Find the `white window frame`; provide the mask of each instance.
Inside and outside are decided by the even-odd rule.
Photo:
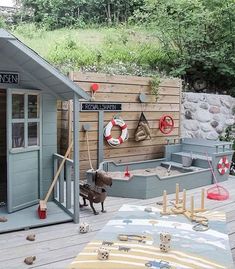
[[[41,140],[41,128],[42,123],[41,119],[42,111],[42,103],[40,91],[35,90],[13,89],[8,89],[8,103],[9,107],[8,112],[9,110],[8,117],[8,128],[9,136],[8,134],[9,144],[9,148],[10,152],[14,153],[31,151],[36,150],[40,150]],[[24,118],[20,119],[13,119],[12,116],[12,95],[14,95],[15,94],[24,95]],[[22,147],[13,148],[12,145],[12,127],[13,123],[24,123],[24,146]],[[38,96],[39,104],[38,118],[28,118],[28,96],[30,95],[34,95]],[[38,145],[29,146],[28,143],[28,124],[30,123],[38,123]]]

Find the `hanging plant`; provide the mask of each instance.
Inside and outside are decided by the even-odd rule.
[[[159,93],[159,89],[160,83],[161,81],[160,76],[157,75],[151,78],[153,79],[150,80],[151,94],[155,95],[156,101],[157,101]]]

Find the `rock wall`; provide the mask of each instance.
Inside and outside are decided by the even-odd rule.
[[[6,22],[11,22],[13,21],[13,17],[16,13],[18,10],[18,8],[16,7],[12,7],[0,6],[0,16],[4,17],[6,20]]]
[[[200,93],[182,93],[181,119],[181,137],[190,137],[203,138],[211,140],[215,140],[218,139],[219,135],[223,133],[226,127],[234,125],[235,120],[235,98],[225,95],[220,95]]]

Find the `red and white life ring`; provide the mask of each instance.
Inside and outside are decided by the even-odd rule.
[[[226,156],[222,157],[219,161],[217,166],[218,172],[222,175],[224,175],[230,167],[230,164]]]
[[[128,133],[127,126],[123,120],[119,118],[115,118],[117,119],[112,119],[107,125],[104,130],[104,134],[105,138],[110,145],[113,146],[117,146],[121,144],[127,140],[128,138]],[[121,135],[117,138],[113,138],[111,134],[111,130],[113,126],[119,126],[122,131]]]

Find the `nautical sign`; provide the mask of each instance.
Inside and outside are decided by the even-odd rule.
[[[122,104],[118,103],[81,103],[81,111],[121,111],[122,109]]]
[[[0,73],[0,83],[3,84],[19,84],[19,73],[2,72],[0,72]]]

